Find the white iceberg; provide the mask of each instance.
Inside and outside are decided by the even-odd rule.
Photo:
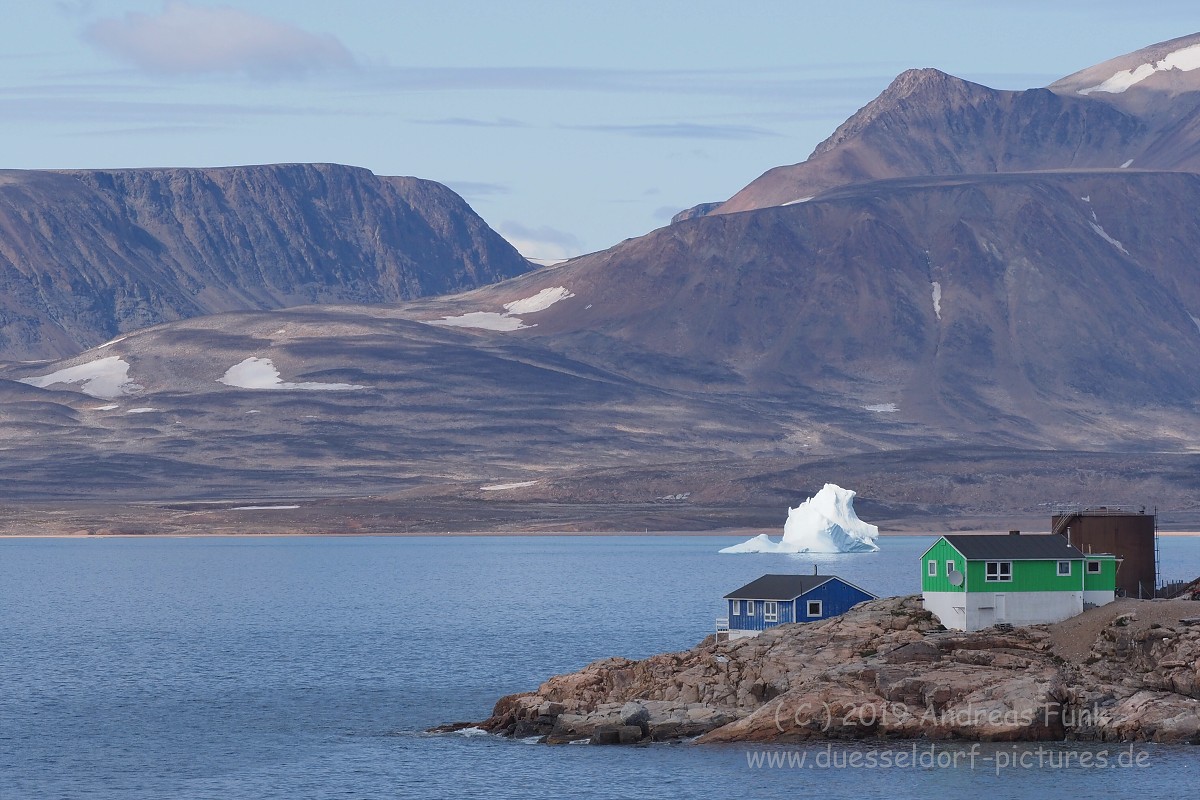
[[[743,543],[722,549],[720,553],[791,553],[814,552],[829,553],[874,552],[879,549],[876,543],[879,533],[878,527],[861,521],[853,509],[854,491],[828,483],[814,496],[805,501],[798,507],[789,509],[782,540],[776,542],[764,533]]]

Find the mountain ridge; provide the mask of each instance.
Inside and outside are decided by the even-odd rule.
[[[531,266],[447,187],[421,179],[378,177],[366,169],[324,164],[284,164],[221,168],[147,168],[128,170],[3,171],[0,175],[0,314],[0,351],[12,359],[67,355],[129,330],[201,314],[322,302],[387,302],[468,288],[527,271]]]

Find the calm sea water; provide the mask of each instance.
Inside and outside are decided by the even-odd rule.
[[[712,537],[298,538],[261,538],[0,540],[0,798],[128,798],[793,797],[799,790],[830,798],[891,798],[970,790],[995,800],[1064,792],[1077,799],[1136,792],[1156,797],[1190,797],[1200,778],[1200,748],[1136,746],[1141,767],[1121,767],[1116,746],[983,747],[969,765],[969,747],[918,746],[918,767],[869,768],[860,764],[899,758],[912,744],[788,748],[706,747],[680,744],[630,748],[544,747],[486,737],[432,736],[421,731],[444,721],[483,719],[500,695],[531,689],[548,676],[612,654],[636,658],[690,647],[710,632],[724,593],[766,572],[809,571],[815,563],[881,595],[917,592],[918,556],[932,537],[887,537],[878,554],[810,555],[720,555],[715,551],[738,540]],[[1169,578],[1200,575],[1200,539],[1168,538],[1161,544]],[[749,763],[764,752],[808,760],[772,768]],[[1101,756],[1118,765],[1110,770],[1079,767],[1079,756]]]

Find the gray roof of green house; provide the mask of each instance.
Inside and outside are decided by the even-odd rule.
[[[1081,551],[1067,543],[1064,537],[1057,535],[945,535],[945,539],[968,560],[1062,560],[1081,559],[1085,557]]]
[[[860,588],[836,576],[801,574],[771,574],[765,575],[723,597],[727,599],[792,600],[831,580],[836,579],[857,589]],[[865,593],[874,597],[872,593],[859,589]]]

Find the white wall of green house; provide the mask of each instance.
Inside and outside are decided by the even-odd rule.
[[[1110,555],[1092,555],[1063,559],[969,559],[943,538],[928,549],[921,559],[923,596],[926,609],[934,613],[947,628],[974,631],[999,623],[1022,625],[1056,622],[1081,614],[1086,608],[1112,602],[1115,596],[1116,558]],[[963,581],[957,586],[950,581],[950,572],[962,573]]]

